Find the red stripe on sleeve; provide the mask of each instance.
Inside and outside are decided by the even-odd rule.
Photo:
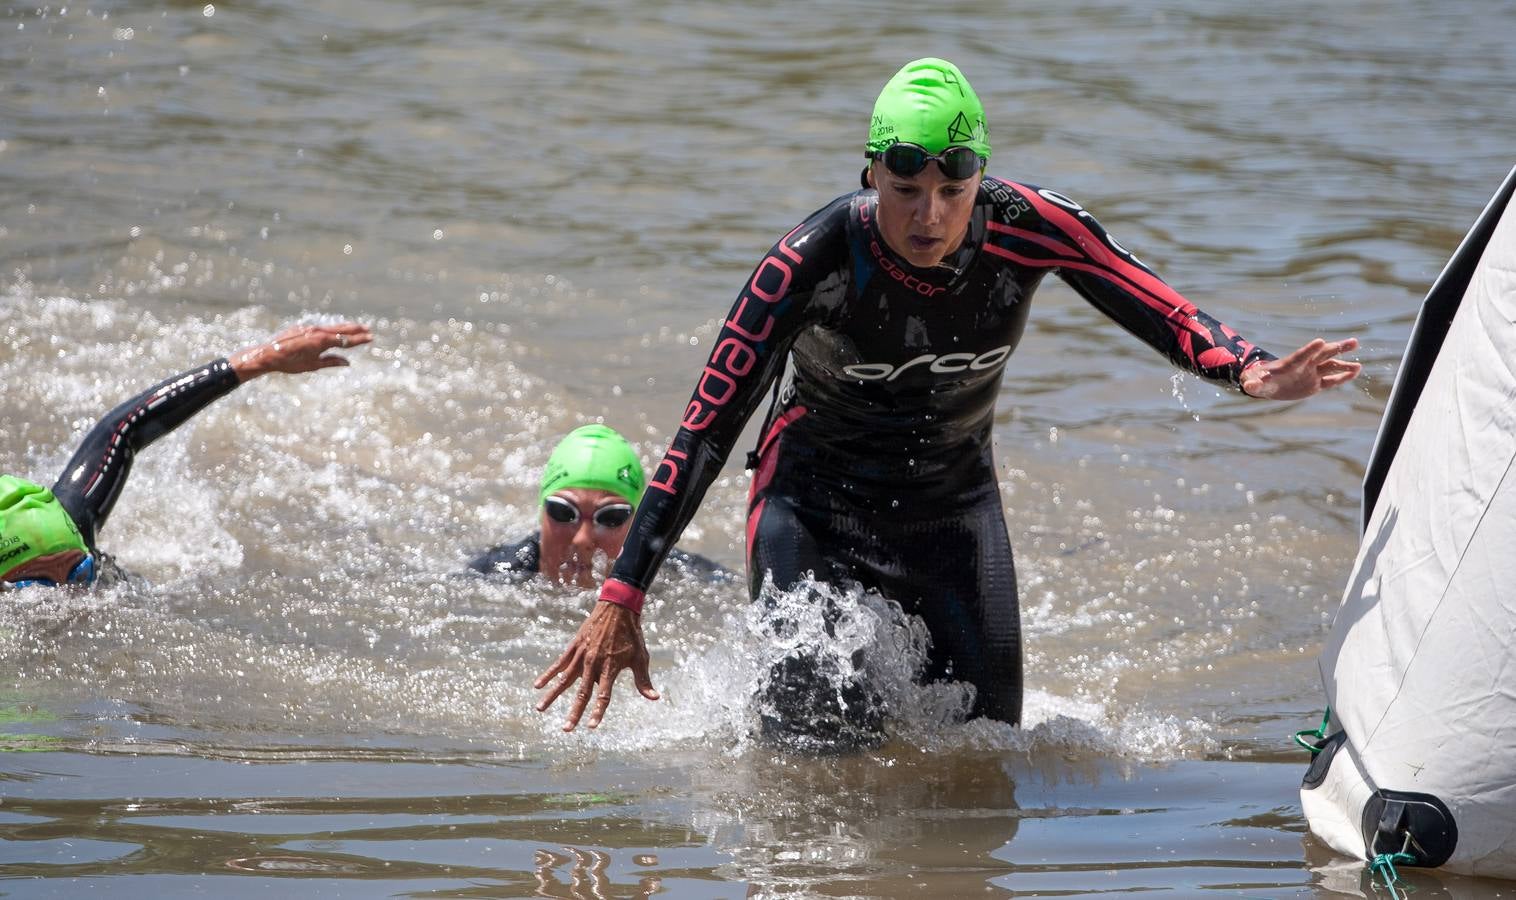
[[[1140,286],[1124,278],[1117,271],[1088,262],[1065,261],[1054,263],[1058,268],[1079,270],[1096,275],[1118,284],[1149,307],[1162,314],[1173,325],[1187,329],[1191,328],[1192,314],[1162,299],[1153,296]],[[988,252],[1030,267],[1047,267],[1050,261],[1031,259],[987,242],[983,248]],[[1190,310],[1195,309],[1186,302]],[[1205,334],[1202,326],[1201,333]]]
[[[1039,214],[1069,235],[1090,257],[1100,267],[1108,269],[1122,280],[1141,287],[1148,295],[1172,305],[1189,317],[1197,312],[1196,307],[1180,294],[1153,274],[1109,251],[1105,243],[1071,212],[1053,203],[1025,186],[1007,182],[1032,204]]]
[[[760,502],[750,511],[746,524],[746,546],[749,566],[751,567],[752,554],[755,546],[755,540],[756,530],[761,518],[766,502],[766,498]]]
[[[990,231],[1005,234],[1040,245],[1064,257],[1071,258],[1079,258],[1079,252],[1073,248],[1052,238],[1028,230],[1011,227],[991,220],[986,224]]]
[[[1196,359],[1197,363],[1203,367],[1214,368],[1230,365],[1239,361],[1236,355],[1229,349],[1222,347],[1215,347],[1201,353]]]
[[[599,597],[599,601],[611,603],[629,609],[635,614],[640,614],[645,600],[645,592],[637,589],[632,586],[611,578],[606,580],[603,585]]]

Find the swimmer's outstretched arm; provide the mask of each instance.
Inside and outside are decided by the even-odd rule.
[[[648,673],[649,658],[639,625],[644,593],[720,471],[747,421],[783,368],[792,343],[805,329],[827,316],[827,306],[811,302],[823,285],[834,284],[838,261],[847,261],[846,229],[850,194],[828,204],[777,242],[756,268],[729,312],[686,408],[684,418],[641,502],[611,576],[603,583],[598,602],[561,656],[533,682],[538,690],[559,678],[535,707],[542,713],[576,681],[579,686],[563,730],[573,731],[595,694],[588,725],[597,728],[610,704],[612,688],[620,671],[631,667],[637,690],[650,701],[659,699]]]
[[[243,382],[274,371],[296,373],[349,364],[345,358],[321,355],[327,350],[358,346],[373,341],[367,326],[346,322],[334,325],[306,325],[292,327],[259,344],[162,381],[112,410],[86,435],[52,490],[79,528],[86,544],[93,548],[98,531],[104,525],[127,478],[136,452],[172,431]]]
[[[1361,372],[1361,364],[1337,358],[1357,348],[1357,339],[1326,340],[1318,338],[1279,360],[1190,302],[1116,241],[1088,211],[1065,195],[993,178],[990,183],[1016,199],[1016,210],[1011,222],[992,225],[986,251],[1024,265],[1052,269],[1092,305],[1181,368],[1212,381],[1234,385],[1253,397],[1282,400],[1298,400],[1349,382]]]

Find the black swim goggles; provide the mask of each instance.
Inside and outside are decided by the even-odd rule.
[[[941,172],[947,177],[954,180],[968,179],[985,167],[986,160],[968,146],[950,146],[939,154],[933,155],[925,148],[914,143],[896,142],[883,151],[872,154],[872,158],[881,160],[890,172],[901,177],[913,177],[923,171],[929,161],[936,161]]]
[[[633,507],[625,502],[603,506],[595,510],[591,518],[597,527],[608,530],[620,528],[629,521],[633,513]],[[581,513],[577,505],[564,498],[554,495],[544,499],[544,508],[549,518],[556,523],[566,525],[575,525],[580,521]]]

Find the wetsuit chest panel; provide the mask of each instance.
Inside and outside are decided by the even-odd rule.
[[[819,322],[799,336],[792,350],[795,366],[793,402],[811,411],[799,425],[808,442],[818,443],[843,458],[899,458],[918,474],[936,452],[944,465],[953,465],[967,444],[984,445],[1004,365],[1024,334],[1031,294],[1043,272],[1003,265],[996,258],[974,252],[983,231],[984,206],[976,209],[963,268],[915,269],[888,251],[873,224],[876,194],[859,194],[852,206],[847,238],[852,275],[847,296]]]

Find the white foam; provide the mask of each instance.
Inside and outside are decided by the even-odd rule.
[[[918,683],[929,641],[921,619],[903,614],[898,605],[871,593],[841,591],[810,583],[778,597],[772,611],[754,603],[728,615],[716,630],[728,638],[679,656],[670,665],[654,668],[654,677],[665,698],[660,704],[647,704],[630,689],[630,678],[624,676],[612,709],[600,731],[569,740],[556,735],[562,714],[547,717],[543,733],[563,748],[586,742],[601,750],[636,752],[664,748],[703,746],[729,753],[768,752],[753,732],[762,710],[759,687],[770,666],[789,655],[809,652],[828,660],[840,694],[844,680],[856,676],[853,653],[862,649],[867,660],[864,676],[882,694],[889,717],[887,728],[894,739],[921,751],[992,750],[1160,760],[1210,753],[1216,746],[1209,723],[1128,708],[1114,710],[1101,703],[1031,689],[1025,695],[1022,728],[986,719],[965,720],[974,692],[964,683]],[[769,622],[777,614],[790,626],[776,635]]]

